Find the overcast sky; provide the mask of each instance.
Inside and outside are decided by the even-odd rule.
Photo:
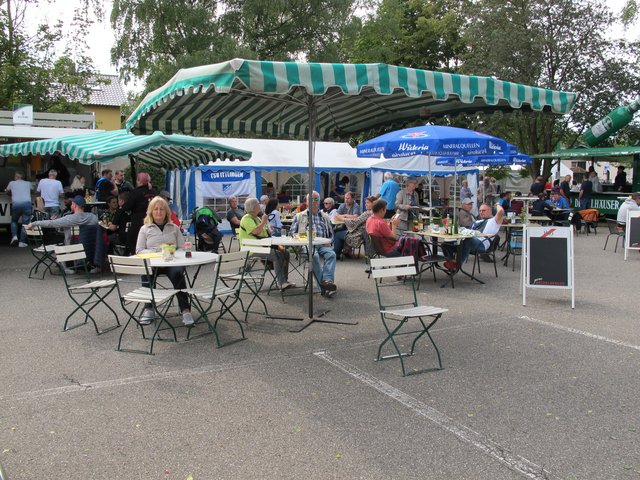
[[[94,25],[88,39],[89,53],[93,58],[95,67],[100,73],[109,74],[117,74],[116,69],[110,63],[110,50],[113,45],[113,33],[110,27],[109,16],[111,9],[111,0],[105,0],[105,21],[99,24]],[[35,24],[42,23],[46,21],[53,23],[53,19],[60,18],[66,25],[71,22],[74,7],[79,4],[79,0],[50,0],[49,4],[43,1],[38,11],[39,15],[30,16]],[[619,25],[612,34],[617,37],[622,35],[629,39],[637,39],[638,35],[634,29],[629,29],[625,32]],[[626,0],[607,0],[607,4],[615,13],[619,13]],[[125,87],[131,90],[140,90],[143,88],[135,84],[130,84]]]

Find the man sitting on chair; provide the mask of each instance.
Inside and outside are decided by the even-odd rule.
[[[487,234],[492,235],[498,234],[504,215],[504,210],[500,205],[496,203],[496,214],[492,217],[492,210],[490,205],[483,203],[479,209],[479,219],[472,224],[471,229]],[[460,258],[460,262],[464,263],[467,259],[470,253],[485,253],[489,248],[491,244],[491,237],[486,237],[476,237],[468,238],[463,241]],[[454,246],[445,243],[441,246],[445,256],[450,259],[455,259],[456,250]]]
[[[621,205],[618,211],[617,218],[617,227],[623,232],[626,226],[627,216],[628,211],[640,210],[640,191],[632,194],[630,198],[627,198]]]
[[[72,214],[68,215],[51,220],[34,221],[24,227],[28,230],[35,226],[47,228],[61,228],[65,229],[65,244],[71,244],[71,227],[73,226],[98,225],[98,217],[94,214],[83,211],[86,204],[84,198],[78,195],[73,198],[71,204]]]
[[[318,237],[328,238],[333,240],[334,233],[329,216],[325,213],[319,210],[320,197],[318,192],[313,191],[311,197],[307,196],[308,209],[296,214],[293,220],[289,234],[292,235],[303,232],[307,232],[310,218],[312,222],[312,229]],[[313,255],[313,272],[316,279],[320,284],[321,295],[328,297],[333,297],[336,292],[336,286],[334,282],[336,262],[336,255],[332,246],[322,246],[315,247]],[[320,265],[320,257],[322,257],[324,263],[321,270]]]

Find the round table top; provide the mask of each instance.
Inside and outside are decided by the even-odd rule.
[[[296,246],[303,246],[308,245],[308,239],[302,239],[286,236],[280,237],[271,237],[271,245]],[[313,245],[327,245],[332,243],[331,238],[317,237],[312,240]]]
[[[185,258],[185,251],[179,250],[175,252],[175,258],[171,261],[164,261],[161,253],[152,253],[136,255],[149,259],[150,266],[155,267],[191,266],[202,265],[216,262],[219,256],[217,253],[207,252],[192,252],[192,258]]]

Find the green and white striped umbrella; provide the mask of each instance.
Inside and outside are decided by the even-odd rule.
[[[165,85],[147,95],[127,121],[126,128],[136,133],[145,133],[155,131],[207,134],[211,132],[237,132],[279,137],[283,136],[308,138],[309,179],[314,182],[314,140],[343,138],[378,126],[400,125],[408,121],[427,120],[436,116],[468,112],[526,109],[564,114],[570,111],[576,101],[576,94],[520,85],[487,77],[467,76],[420,70],[381,64],[335,64],[275,62],[235,59],[222,63],[181,70]],[[309,318],[313,323],[313,292],[309,288]],[[309,251],[313,251],[312,236],[313,222],[308,222]],[[313,283],[312,272],[309,268],[309,284]]]
[[[311,136],[323,140],[343,137],[372,128],[456,113],[523,109],[566,114],[575,104],[576,94],[517,84],[488,77],[459,75],[379,64],[336,64],[275,62],[235,59],[226,62],[180,70],[167,84],[148,94],[127,121],[126,128],[136,133],[145,133],[153,131],[192,133],[228,132],[255,133],[273,136],[308,137],[311,109],[315,115],[317,134]]]
[[[220,159],[239,160],[247,160],[252,156],[250,152],[222,145],[206,138],[199,138],[183,135],[166,135],[161,132],[155,132],[151,135],[138,136],[124,130],[111,131],[28,142],[0,145],[0,156],[24,156],[32,154],[59,154],[88,165],[97,162],[106,163],[120,157],[131,155],[152,165],[169,169],[180,168],[203,164]]]

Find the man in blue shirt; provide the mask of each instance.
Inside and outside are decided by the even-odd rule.
[[[391,218],[395,214],[396,204],[396,196],[400,189],[399,184],[393,179],[393,175],[391,172],[387,172],[383,175],[385,180],[381,187],[380,192],[376,197],[386,200],[387,204],[387,210],[384,218]]]

